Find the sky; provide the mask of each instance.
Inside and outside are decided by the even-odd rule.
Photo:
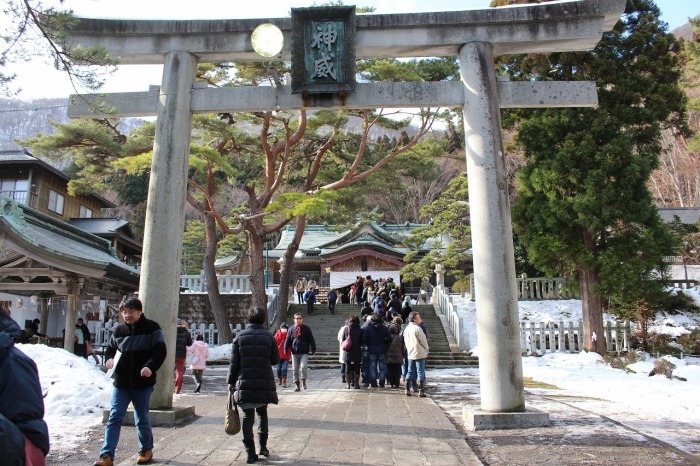
[[[605,365],[598,354],[591,353],[550,353],[540,357],[523,357],[523,375],[538,381],[553,385],[565,391],[571,400],[580,397],[585,409],[611,418],[633,429],[660,439],[689,453],[700,454],[700,411],[696,397],[700,390],[700,359],[667,357],[676,367],[672,375],[687,378],[686,382],[668,379],[662,376],[647,376],[655,364],[652,359],[642,360],[627,367],[635,372],[628,372]],[[72,450],[93,431],[103,436],[102,410],[109,407],[112,388],[111,381],[93,362],[74,355],[63,350],[42,345],[16,345],[37,363],[44,395],[45,415],[51,437],[51,454],[60,457],[62,453]],[[520,318],[535,321],[578,320],[581,316],[581,302],[576,300],[561,301],[519,301]],[[457,369],[429,369],[428,378],[430,384],[436,384],[440,393],[457,393],[465,387],[441,381],[465,375],[478,376],[478,369]],[[699,322],[690,320],[684,316],[659,315],[651,328],[656,332],[677,335],[699,327]],[[476,346],[475,350],[478,355],[474,302],[465,302],[470,341]],[[210,349],[210,359],[230,358],[231,344]],[[700,305],[700,287],[687,291]],[[527,389],[545,396],[554,389]],[[445,403],[445,412],[450,410],[449,398],[438,403]],[[215,396],[204,392],[201,396]]]
[[[313,0],[276,0],[272,2],[253,2],[209,0],[192,1],[188,0],[123,0],[116,2],[109,0],[66,0],[62,7],[72,9],[78,17],[146,19],[201,19],[224,18],[275,18],[288,16],[291,7],[308,7],[314,4]],[[9,70],[18,74],[17,82],[22,89],[16,97],[22,100],[45,97],[66,97],[71,94],[86,91],[73,89],[65,74],[56,71],[40,57],[29,63],[14,64]],[[360,6],[374,6],[377,14],[459,10],[488,8],[490,0],[378,0],[368,0],[355,3]],[[108,78],[101,92],[124,92],[147,91],[150,84],[160,85],[163,66],[142,65],[138,66],[123,66],[113,75]],[[696,0],[656,0],[662,14],[662,19],[668,23],[671,30],[686,23],[689,16],[700,15],[700,2]],[[345,4],[354,4],[346,0]]]

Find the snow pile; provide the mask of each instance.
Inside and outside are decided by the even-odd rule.
[[[45,420],[49,426],[51,449],[59,452],[63,449],[71,449],[84,438],[90,428],[101,425],[103,409],[109,409],[112,392],[112,380],[92,362],[59,348],[54,348],[43,345],[20,344],[16,346],[35,361],[38,368],[45,406]]]

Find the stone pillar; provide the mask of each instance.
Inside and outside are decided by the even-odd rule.
[[[444,279],[445,273],[445,272],[444,268],[442,264],[439,263],[435,265],[435,269],[434,271],[436,275],[436,286],[444,287],[445,283]]]
[[[525,410],[524,394],[518,322],[519,323],[512,229],[500,123],[499,104],[492,47],[489,43],[473,42],[463,46],[459,54],[461,78],[464,85],[465,103],[463,108],[470,209],[475,288],[480,292],[476,300],[481,394],[481,408],[485,411],[497,413],[518,412]]]
[[[163,328],[167,350],[167,357],[157,376],[157,383],[151,399],[151,408],[172,408],[174,378],[173,374],[177,311],[179,299],[179,281],[181,266],[181,254],[184,224],[184,209],[188,170],[191,129],[191,93],[196,73],[196,58],[187,52],[168,52],[165,57],[162,85],[159,98],[153,156],[148,195],[139,296],[142,301],[146,317],[157,322]]]

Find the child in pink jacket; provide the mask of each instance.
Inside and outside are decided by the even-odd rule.
[[[203,340],[203,335],[197,335],[196,340],[192,345],[187,347],[187,353],[193,353],[190,368],[191,369],[196,383],[196,387],[193,393],[199,393],[202,385],[202,377],[203,371],[206,367],[206,362],[209,355],[208,345]]]

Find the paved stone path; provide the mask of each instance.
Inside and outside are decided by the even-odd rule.
[[[263,464],[346,465],[482,465],[460,432],[451,422],[439,405],[429,398],[406,397],[397,389],[356,390],[343,388],[337,370],[310,370],[307,390],[293,393],[293,388],[279,389],[280,404],[269,406],[270,432],[268,447],[272,454]],[[175,398],[175,405],[195,405],[197,418],[183,426],[172,428],[154,428],[154,459],[156,464],[221,466],[246,463],[240,434],[227,437],[222,428],[225,397],[223,382],[224,367],[205,371],[204,395],[184,394],[192,389],[187,383],[182,394]],[[96,459],[103,433],[99,430],[79,450],[60,459],[49,457],[49,465],[89,464]],[[138,448],[134,427],[124,426],[115,465],[133,465]]]
[[[541,395],[526,394],[526,405],[550,413],[552,425],[546,428],[467,432],[461,424],[461,410],[464,405],[478,406],[478,380],[470,371],[451,377],[433,378],[428,370],[428,398],[405,397],[399,389],[356,390],[344,388],[337,370],[322,369],[309,371],[308,390],[294,393],[292,388],[279,389],[280,403],[269,407],[270,435],[268,446],[273,455],[257,464],[341,465],[441,465],[587,465],[646,466],[695,465],[700,463],[695,455],[686,454],[652,437],[644,435],[605,416],[577,408],[574,400],[562,393],[565,404]],[[226,397],[226,366],[207,368],[202,395],[193,395],[191,378],[187,377],[182,394],[175,397],[175,405],[195,405],[197,417],[176,428],[154,427],[154,464],[220,466],[246,463],[240,434],[228,437],[223,431],[223,415]],[[69,452],[52,452],[47,459],[47,465],[91,465],[100,449],[104,431],[99,428],[90,432],[88,438]],[[134,426],[123,426],[115,464],[121,466],[135,464],[138,447]]]

